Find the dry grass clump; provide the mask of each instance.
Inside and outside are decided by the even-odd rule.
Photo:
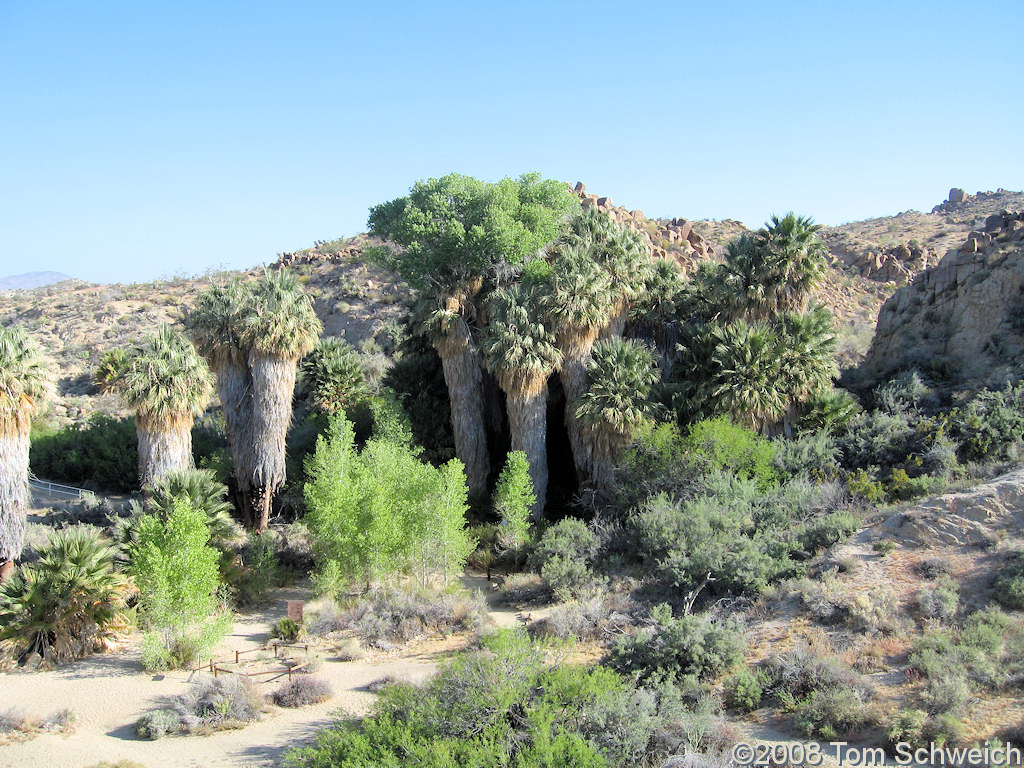
[[[642,609],[628,595],[606,592],[601,592],[588,598],[555,607],[548,616],[533,623],[528,628],[531,635],[537,637],[575,638],[584,641],[607,641],[627,633],[639,622]]]
[[[286,684],[270,695],[271,699],[277,706],[291,708],[303,707],[322,702],[331,698],[333,694],[330,684],[322,678],[307,677],[295,679]]]
[[[173,733],[206,734],[216,731],[243,727],[246,723],[258,720],[264,705],[263,696],[256,691],[255,686],[249,679],[241,676],[233,675],[200,682],[187,692],[169,699],[162,708],[149,712],[136,722],[136,732],[142,738],[154,740]]]
[[[396,589],[380,589],[371,592],[349,608],[324,605],[314,619],[308,623],[307,632],[312,636],[322,636],[333,632],[352,631],[365,646],[391,651],[397,644],[407,642],[424,635],[439,633],[472,632],[483,626],[486,616],[486,605],[480,593],[422,594]]]
[[[28,715],[16,708],[11,707],[0,712],[0,745],[31,738],[40,733],[73,733],[76,718],[75,713],[69,709],[61,709],[42,719]]]

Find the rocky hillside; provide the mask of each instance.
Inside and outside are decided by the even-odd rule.
[[[1019,377],[1024,351],[1024,212],[991,214],[980,229],[972,231],[959,248],[949,252],[938,265],[917,275],[911,284],[899,289],[885,303],[879,315],[876,333],[861,370],[869,381],[883,379],[898,369],[916,367],[929,372],[933,378],[959,386],[996,387]]]
[[[0,324],[21,323],[42,342],[60,366],[59,399],[54,415],[57,420],[77,419],[94,410],[118,412],[116,399],[98,396],[89,374],[105,350],[133,343],[162,323],[180,321],[182,309],[209,280],[228,280],[232,273],[212,273],[191,279],[181,278],[129,285],[96,285],[70,280],[40,288],[0,292]],[[832,255],[832,265],[818,294],[818,301],[833,309],[839,329],[841,363],[847,367],[859,361],[867,350],[880,306],[897,288],[924,268],[938,262],[948,247],[960,244],[972,229],[982,226],[985,218],[1011,205],[1024,209],[1024,195],[1002,191],[969,195],[953,189],[949,199],[929,213],[906,212],[890,217],[824,228],[822,233]],[[295,269],[311,293],[328,335],[343,336],[356,346],[373,341],[386,352],[392,344],[407,290],[395,277],[366,262],[362,252],[373,241],[364,234],[320,243],[301,251],[280,255],[277,263]],[[614,204],[610,198],[589,193],[581,182],[573,188],[584,206],[599,208],[642,234],[658,257],[675,259],[688,273],[702,260],[720,258],[727,244],[749,228],[735,220],[648,219],[643,212]]]

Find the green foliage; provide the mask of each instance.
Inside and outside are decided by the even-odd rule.
[[[131,569],[141,593],[140,602],[142,616],[152,631],[144,650],[144,665],[153,669],[186,665],[216,641],[223,622],[210,621],[215,607],[214,594],[219,584],[217,550],[208,545],[210,534],[205,512],[184,499],[176,499],[166,519],[159,515],[145,515],[139,520],[137,550],[132,560]]]
[[[773,441],[775,452],[774,462],[776,468],[783,477],[792,477],[803,476],[815,478],[825,478],[837,470],[838,449],[834,438],[824,430],[815,432],[805,432],[795,439],[777,439]]]
[[[917,371],[910,371],[899,374],[886,383],[875,389],[874,396],[875,404],[880,409],[891,414],[896,414],[920,408],[931,391]]]
[[[407,196],[375,206],[370,210],[369,225],[372,234],[402,246],[401,254],[391,255],[391,263],[412,287],[433,292],[438,284],[448,288],[486,273],[495,265],[505,263],[517,266],[553,240],[563,217],[579,206],[578,199],[560,182],[542,179],[539,174],[533,173],[491,184],[458,174],[416,182]]]
[[[339,338],[326,338],[320,340],[313,351],[303,359],[299,369],[300,377],[300,388],[306,395],[313,408],[326,413],[341,413],[367,399],[370,395],[367,374],[359,355],[351,345]]]
[[[1017,447],[1024,438],[1024,383],[999,391],[983,390],[962,409],[954,410],[949,417],[951,437],[959,442],[964,459],[981,460],[1005,459],[1016,455]]]
[[[813,691],[796,706],[794,713],[794,725],[801,734],[810,738],[819,738],[824,740],[847,739],[869,724],[871,718],[862,693],[854,689],[827,689]]]
[[[841,510],[827,514],[808,524],[800,535],[800,540],[804,549],[811,552],[828,547],[847,538],[859,529],[862,524],[861,519],[849,511]]]
[[[495,514],[501,522],[498,532],[498,543],[503,549],[512,553],[515,560],[519,560],[519,554],[530,539],[530,511],[536,501],[529,473],[529,464],[525,453],[521,451],[512,451],[508,455],[494,491],[492,503]]]
[[[765,680],[763,675],[747,666],[742,666],[725,680],[725,705],[731,709],[742,712],[749,712],[759,708],[763,697]]]
[[[48,544],[40,549],[38,561],[23,566],[9,579],[0,585],[0,639],[13,641],[22,660],[34,653],[60,662],[85,656],[101,647],[104,640],[125,623],[123,615],[128,591],[127,581],[115,568],[115,550],[92,529],[84,526],[54,532]]]
[[[138,487],[138,440],[133,418],[114,419],[103,414],[94,414],[88,422],[76,424],[54,433],[33,435],[30,453],[30,466],[37,476],[78,486],[87,485],[98,490],[117,492],[128,492]]]
[[[613,645],[610,663],[613,669],[642,681],[681,683],[690,680],[705,680],[713,678],[741,660],[745,643],[741,632],[737,626],[729,622],[713,622],[704,617],[692,616],[672,617],[671,608],[665,603],[654,608],[651,613],[651,626],[641,630],[634,636],[623,636]]]
[[[566,518],[544,531],[531,557],[532,565],[538,569],[543,580],[559,600],[567,600],[580,595],[594,583],[594,575],[591,569],[591,564],[598,550],[598,541],[595,533],[581,520],[574,518]]]
[[[286,643],[291,643],[298,639],[302,630],[302,626],[298,623],[289,617],[285,617],[276,622],[271,631],[271,637],[280,639]]]
[[[775,445],[749,429],[732,424],[726,416],[701,421],[693,425],[683,443],[683,449],[689,451],[693,457],[706,461],[712,468],[732,472],[741,479],[754,481],[759,488],[766,489],[775,483],[777,475],[773,462],[775,457]]]
[[[410,574],[423,585],[438,576],[446,581],[460,572],[474,545],[465,530],[466,486],[461,463],[454,459],[438,469],[420,461],[407,445],[384,440],[371,439],[361,453],[355,449],[352,425],[345,419],[335,419],[308,462],[305,496],[308,511],[306,519],[313,537],[320,571],[320,585],[329,589],[346,580],[372,584],[390,575]]]
[[[1008,566],[1004,567],[994,583],[995,590],[994,597],[1000,604],[1007,608],[1017,610],[1024,609],[1024,554],[1018,554]]]

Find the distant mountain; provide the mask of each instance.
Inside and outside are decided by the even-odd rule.
[[[0,290],[29,289],[36,288],[60,282],[71,278],[65,274],[51,271],[44,272],[32,272],[21,275],[11,276],[0,278]]]

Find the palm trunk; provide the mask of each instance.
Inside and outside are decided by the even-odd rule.
[[[218,366],[216,379],[217,389],[225,419],[225,425],[239,494],[244,500],[251,489],[252,465],[252,450],[246,445],[244,437],[248,430],[252,412],[252,381],[246,365],[232,361],[228,361]],[[242,502],[241,507],[247,528],[253,526],[249,504]]]
[[[142,488],[150,487],[158,480],[173,472],[183,471],[194,468],[191,431],[194,420],[190,414],[168,418],[158,418],[137,413],[136,422],[138,437],[138,455],[140,483]]]
[[[486,494],[490,465],[485,428],[482,392],[482,363],[480,354],[472,338],[469,326],[462,318],[458,318],[445,337],[436,347],[442,362],[445,381],[449,392],[456,456],[464,463],[470,495]]]
[[[600,338],[603,340],[615,337],[620,337],[623,335],[629,312],[629,306],[628,302],[620,301],[616,305],[612,313],[609,323],[600,330]]]
[[[0,582],[5,581],[14,570],[14,561],[21,556],[26,528],[26,507],[28,498],[29,434],[26,418],[23,430],[18,423],[0,434]]]
[[[529,464],[529,472],[536,501],[530,512],[534,520],[539,519],[545,505],[549,476],[546,445],[547,389],[546,385],[535,385],[525,392],[519,393],[508,392],[507,405],[511,437],[511,450],[524,452]]]
[[[260,532],[266,529],[274,495],[284,485],[286,478],[286,439],[292,416],[292,403],[296,374],[297,358],[284,358],[255,352],[251,353],[250,366],[252,373],[252,419],[247,444],[252,453],[252,468],[248,498],[255,529]]]
[[[583,427],[575,415],[575,403],[589,388],[589,378],[586,367],[591,355],[591,351],[598,335],[597,330],[591,328],[573,333],[560,335],[558,341],[563,354],[563,359],[559,373],[565,395],[565,423],[573,455],[578,481],[582,483],[591,475],[594,447],[584,434]]]

